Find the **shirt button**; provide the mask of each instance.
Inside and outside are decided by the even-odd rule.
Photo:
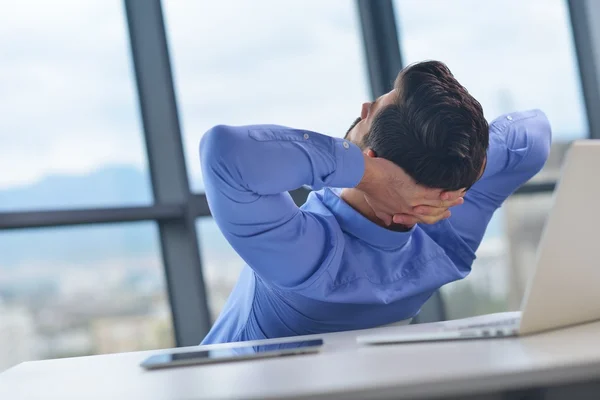
[[[309,138],[309,134],[305,133],[303,136],[305,140],[308,140]]]
[[[511,121],[513,120],[512,116],[508,115],[506,118]]]
[[[348,142],[344,141],[343,143],[343,147],[346,149],[349,149],[350,146],[349,146]]]

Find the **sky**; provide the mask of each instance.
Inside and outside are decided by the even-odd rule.
[[[197,149],[202,134],[214,124],[277,123],[341,136],[358,113],[362,102],[370,98],[355,2],[351,0],[259,0],[253,1],[163,0],[163,5],[185,147],[186,160],[193,189],[202,189]],[[131,165],[146,171],[147,166],[123,9],[121,0],[55,0],[22,0],[6,3],[0,16],[0,106],[2,110],[0,121],[0,189],[29,185],[50,175],[65,174],[84,175],[108,165]],[[404,60],[408,63],[430,58],[444,60],[462,83],[482,102],[488,119],[508,110],[539,107],[548,113],[558,141],[585,135],[585,116],[565,1],[561,0],[398,0],[394,1]]]
[[[69,1],[18,0],[6,3],[0,16],[0,106],[2,110],[0,121],[0,171],[0,188],[30,184],[47,175],[60,174],[85,174],[107,164],[133,164],[141,167],[146,163],[128,49],[122,4],[119,0]]]
[[[487,117],[494,118],[501,113],[509,112],[516,109],[539,108],[547,113],[557,139],[567,140],[587,135],[586,119],[567,6],[565,0],[417,0],[395,0],[395,8],[405,62],[410,63],[425,59],[438,59],[446,62],[457,78],[482,104]]]

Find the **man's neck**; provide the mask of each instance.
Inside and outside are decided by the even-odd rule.
[[[385,226],[381,220],[377,218],[373,210],[366,200],[363,192],[355,188],[344,188],[341,193],[341,198],[356,211],[372,222],[389,230],[400,232],[405,232],[410,230],[410,228],[399,224],[393,224],[390,226]]]
[[[374,223],[378,225],[383,226],[381,219],[377,218],[373,210],[366,200],[364,193],[357,189],[353,188],[344,188],[341,193],[341,198],[356,211]]]

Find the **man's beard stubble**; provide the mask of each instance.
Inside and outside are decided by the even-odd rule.
[[[344,139],[348,139],[348,135],[350,132],[362,119],[363,118],[359,117],[351,124],[350,128],[347,131],[344,137]]]

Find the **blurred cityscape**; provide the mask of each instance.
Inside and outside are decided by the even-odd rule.
[[[449,284],[442,288],[449,318],[453,319],[495,312],[519,310],[527,283],[535,264],[537,248],[540,240],[546,219],[552,204],[552,192],[510,197],[496,214],[486,233],[486,237],[479,248],[471,273],[466,279]],[[570,144],[565,142],[558,142],[553,144],[550,156],[543,170],[531,180],[531,183],[544,183],[555,182],[560,177],[560,168]],[[501,226],[493,226],[496,222]]]
[[[115,262],[110,265],[100,265],[79,270],[68,267],[54,273],[52,280],[30,276],[36,273],[36,267],[24,265],[14,274],[4,268],[0,282],[0,371],[22,361],[51,358],[57,358],[126,351],[173,347],[173,339],[170,312],[162,279],[162,270],[155,260],[131,260],[127,264]]]

